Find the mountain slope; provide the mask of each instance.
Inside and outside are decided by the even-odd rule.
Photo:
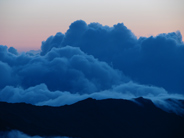
[[[71,105],[62,106],[60,107],[38,106],[34,106],[29,104],[21,103],[16,103],[14,104],[10,103],[0,102],[0,130],[2,131],[16,129],[28,134],[29,135],[52,136],[52,135],[76,137],[85,138],[121,138],[119,137],[128,138],[153,138],[157,137],[168,138],[184,138],[184,117],[179,116],[173,113],[169,113],[162,110],[158,108],[149,100],[141,98],[137,98],[134,102],[127,100],[117,99],[95,100],[90,98]]]

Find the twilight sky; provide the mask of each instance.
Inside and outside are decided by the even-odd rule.
[[[20,51],[26,51],[32,49],[36,50],[41,48],[41,42],[47,39],[50,35],[54,35],[58,32],[65,33],[68,29],[70,24],[75,21],[80,19],[84,20],[88,24],[92,22],[98,22],[104,25],[112,26],[118,23],[124,23],[137,37],[144,36],[156,35],[162,33],[174,32],[178,30],[184,35],[184,19],[182,13],[184,13],[184,0],[95,0],[91,1],[87,0],[0,0],[0,44],[14,47]]]
[[[166,99],[175,99],[184,100],[184,43],[182,40],[183,27],[182,8],[182,2],[178,0],[173,1],[169,0],[165,1],[138,1],[114,1],[94,1],[92,2],[67,0],[66,2],[53,0],[52,1],[44,0],[21,0],[17,1],[3,0],[0,5],[1,15],[0,44],[0,101],[13,103],[22,102],[38,105],[61,106],[67,104],[71,104],[90,97],[98,100],[110,98],[119,99],[130,99],[140,97],[148,98],[153,101],[155,105],[166,110],[172,111],[178,114],[184,114],[184,110],[180,103],[171,102]],[[16,49],[19,51],[27,51],[18,53]],[[39,51],[28,51],[41,49]]]

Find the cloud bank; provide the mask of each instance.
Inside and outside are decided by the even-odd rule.
[[[78,20],[71,24],[67,32],[63,34],[60,32],[54,36],[50,36],[47,40],[42,42],[41,51],[31,51],[24,53],[18,53],[14,47],[0,46],[0,101],[13,102],[23,102],[38,105],[42,105],[59,106],[67,104],[71,104],[89,97],[96,99],[115,98],[130,99],[142,96],[143,97],[151,99],[157,106],[165,110],[178,113],[184,112],[180,102],[178,103],[174,100],[184,100],[184,44],[182,41],[182,37],[179,31],[166,34],[161,34],[155,37],[141,37],[138,39],[123,23],[119,23],[111,27],[102,25],[98,23],[94,23],[86,24],[83,20]]]
[[[80,20],[71,24],[68,30],[65,35],[58,32],[55,36],[50,37],[42,44],[41,48],[42,50],[41,55],[43,55],[53,47],[64,47],[68,45],[75,47],[79,47],[82,51],[93,56],[101,61],[104,61],[113,67],[113,68],[121,70],[125,75],[130,77],[134,80],[142,84],[149,84],[157,86],[162,87],[170,92],[184,93],[184,72],[183,74],[184,67],[184,44],[182,41],[182,37],[179,31],[166,34],[161,34],[155,37],[152,36],[148,38],[143,37],[137,38],[123,23],[119,23],[113,27],[103,26],[98,23],[92,23],[87,25],[84,21]],[[60,36],[60,41],[57,40]]]
[[[13,131],[6,132],[2,132],[1,130],[0,135],[2,138],[68,138],[70,137],[66,137],[64,136],[65,137],[55,136],[49,136],[45,137],[35,136],[28,136],[28,135],[23,133],[23,132],[16,130],[11,130]]]

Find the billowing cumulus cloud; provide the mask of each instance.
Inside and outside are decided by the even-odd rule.
[[[92,56],[88,55],[83,52],[78,48],[71,47],[67,46],[62,48],[54,48],[48,53],[44,56],[34,55],[36,56],[31,56],[24,53],[20,55],[16,56],[12,55],[5,49],[3,54],[7,57],[0,63],[2,76],[4,76],[2,81],[1,88],[5,87],[6,85],[10,85],[10,81],[12,81],[12,78],[15,79],[13,86],[17,86],[27,88],[43,83],[45,83],[50,90],[57,90],[74,92],[85,93],[89,93],[109,88],[113,85],[118,84],[123,81],[127,81],[129,79],[123,76],[123,73],[110,67],[107,63],[99,61]],[[4,81],[4,77],[8,81]],[[6,60],[10,58],[12,60]]]
[[[41,50],[42,50],[40,54],[43,55],[44,55],[50,51],[53,47],[59,47],[64,37],[64,34],[63,34],[59,32],[60,33],[58,33],[54,36],[50,36],[47,40],[42,42]]]
[[[142,37],[138,39],[136,37],[122,22],[112,27],[104,26],[98,23],[92,23],[87,25],[84,21],[80,20],[71,24],[69,28],[64,37],[60,34],[62,36],[61,41],[52,41],[52,43],[57,43],[58,45],[52,47],[64,47],[68,45],[75,47],[79,47],[84,52],[93,56],[101,61],[105,61],[114,68],[122,71],[126,75],[130,77],[140,83],[145,84],[151,84],[160,87],[164,88],[170,92],[175,93],[175,92],[184,93],[184,72],[183,74],[184,66],[184,44],[182,41],[182,37],[179,31],[171,33],[165,34],[161,34],[155,37],[152,36],[148,38]],[[48,51],[52,48],[44,45],[44,43],[42,46],[42,51]],[[58,34],[51,38],[58,38]],[[45,43],[51,39],[49,38]],[[46,50],[43,48],[49,48]]]
[[[177,101],[179,99],[184,100],[184,44],[182,41],[182,37],[179,31],[166,34],[161,34],[155,37],[141,37],[138,39],[123,23],[119,23],[111,27],[102,25],[98,23],[94,23],[86,24],[84,21],[80,20],[71,24],[68,30],[65,34],[59,32],[54,36],[50,36],[47,40],[42,42],[41,51],[29,51],[25,53],[18,53],[16,49],[12,47],[0,46],[0,101],[13,102],[23,102],[38,105],[42,105],[59,106],[67,104],[71,104],[90,97],[97,99],[115,98],[130,99],[142,96],[143,97],[151,99],[157,106],[165,110],[169,110],[179,114],[184,113],[183,109]]]
[[[15,55],[18,55],[18,51],[13,47],[10,47],[8,50],[9,52]]]

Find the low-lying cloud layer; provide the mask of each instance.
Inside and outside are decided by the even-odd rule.
[[[184,45],[180,32],[176,32],[165,34],[161,34],[155,37],[141,37],[138,39],[124,24],[120,23],[111,27],[103,26],[98,23],[92,23],[87,25],[84,21],[80,20],[71,24],[66,34],[58,33],[54,36],[50,36],[46,41],[42,42],[41,50],[40,52],[30,51],[26,53],[18,53],[16,49],[12,47],[0,46],[0,101],[13,102],[24,102],[36,105],[42,105],[59,106],[67,104],[71,104],[89,97],[97,99],[114,98],[130,99],[142,96],[143,97],[151,99],[156,105],[164,109],[172,110],[177,113],[184,112],[180,104],[173,100],[168,102],[166,99],[184,99]]]
[[[68,138],[70,137],[66,137],[64,136],[65,137],[55,136],[48,136],[44,137],[38,136],[29,136],[26,134],[24,134],[24,133],[17,130],[11,130],[13,131],[5,132],[0,132],[0,137],[3,138]]]

